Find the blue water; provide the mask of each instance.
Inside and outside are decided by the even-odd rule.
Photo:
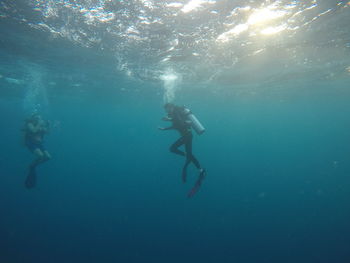
[[[63,26],[84,30],[97,37],[98,33],[104,36],[98,46],[85,46],[69,37],[53,37],[50,32],[32,27],[31,23],[43,22],[58,30],[60,19],[65,19],[59,4],[52,4],[58,13],[57,20],[43,19],[31,11],[35,7],[19,1],[4,1],[0,6],[0,112],[1,124],[0,175],[0,263],[161,262],[314,263],[350,263],[350,184],[349,55],[349,31],[343,27],[321,42],[316,41],[303,46],[282,43],[280,48],[296,52],[295,60],[267,56],[254,59],[237,56],[241,67],[232,66],[231,71],[218,71],[209,79],[209,73],[220,67],[227,69],[227,64],[218,57],[203,62],[175,60],[161,70],[156,61],[163,46],[154,45],[129,54],[124,44],[130,41],[120,37],[117,51],[108,46],[113,42],[101,26],[94,24],[94,28],[79,27],[71,21]],[[204,135],[194,135],[193,151],[208,173],[199,192],[191,200],[186,197],[198,176],[194,166],[189,167],[189,181],[184,185],[181,180],[181,170],[184,160],[168,151],[169,147],[179,136],[175,131],[160,131],[156,128],[162,125],[164,96],[175,90],[174,102],[189,106],[206,128]],[[44,143],[54,158],[38,168],[38,183],[36,188],[29,190],[23,186],[28,166],[34,156],[23,146],[21,130],[24,120],[35,110],[55,124]],[[298,36],[307,38],[315,32],[326,32],[335,20],[340,26],[349,20],[349,4],[341,0],[337,6],[321,0],[318,6],[333,9],[325,21],[319,22]],[[171,73],[182,78],[177,82],[163,82],[156,76],[168,74],[171,65]],[[310,48],[319,50],[320,60],[314,64],[296,63],[314,56]],[[119,1],[133,12],[138,8],[136,1]],[[154,52],[148,65],[145,56],[150,47]],[[157,32],[150,30],[145,33],[165,41]],[[46,9],[50,1],[38,1],[39,8]],[[68,1],[57,1],[74,11]],[[193,23],[206,23],[193,15]],[[278,70],[282,64],[287,67],[274,75],[273,69]],[[201,71],[201,63],[208,63],[208,69]],[[252,6],[258,6],[259,1],[251,1]],[[93,8],[85,1],[80,2],[88,7]],[[147,5],[153,1],[139,1]],[[186,52],[184,47],[177,52]]]

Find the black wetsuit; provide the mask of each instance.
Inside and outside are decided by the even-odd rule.
[[[168,115],[172,122],[172,126],[166,129],[174,129],[180,132],[181,137],[170,146],[170,151],[176,154],[186,157],[186,161],[183,169],[183,173],[186,173],[187,166],[192,162],[199,170],[201,167],[199,161],[195,157],[192,152],[192,141],[193,137],[191,129],[191,124],[188,122],[186,122],[186,115],[184,112],[184,107],[175,106],[175,107],[172,113]],[[183,145],[185,146],[185,152],[178,149],[178,148]]]
[[[33,132],[28,129],[28,124],[31,123],[34,125],[36,125],[37,124],[29,121],[26,123],[26,127],[22,130],[25,132],[24,138],[25,142],[25,144],[30,151],[33,152],[37,149],[40,149],[41,151],[45,151],[45,148],[43,144],[43,138],[46,132],[43,131]]]

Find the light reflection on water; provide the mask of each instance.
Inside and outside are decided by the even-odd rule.
[[[310,67],[315,66],[313,56],[318,56],[317,65],[341,64],[339,68],[347,68],[349,59],[348,44],[349,27],[334,27],[335,23],[345,24],[350,21],[349,2],[312,0],[302,1],[279,0],[273,1],[232,1],[228,0],[218,1],[211,0],[169,1],[138,0],[130,1],[91,0],[81,1],[60,0],[56,1],[48,0],[30,1],[27,10],[21,9],[14,11],[15,5],[8,0],[0,4],[0,16],[19,20],[25,18],[29,26],[57,37],[66,38],[84,47],[97,47],[113,51],[120,70],[130,77],[157,80],[168,68],[172,68],[189,81],[221,81],[223,76],[242,74],[251,74],[251,69],[258,71],[256,75],[261,75],[263,80],[271,79],[270,73],[265,73],[261,60],[278,75],[282,67],[304,72],[305,60]],[[31,13],[39,14],[39,19],[32,19]],[[276,53],[286,54],[276,57]],[[333,56],[326,55],[332,52]],[[276,69],[272,65],[278,65]],[[255,65],[260,63],[261,67]]]

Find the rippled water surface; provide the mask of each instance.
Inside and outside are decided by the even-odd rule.
[[[203,0],[181,1],[154,1],[150,0],[130,1],[109,1],[105,0],[93,1],[5,1],[0,3],[0,17],[3,31],[17,40],[27,41],[26,52],[31,53],[30,40],[41,42],[34,45],[42,45],[49,49],[48,45],[57,45],[58,41],[67,40],[79,47],[92,49],[97,53],[110,57],[113,68],[131,78],[153,81],[159,80],[159,75],[172,73],[179,76],[187,82],[210,85],[245,86],[269,85],[279,89],[291,82],[301,80],[322,82],[332,80],[348,80],[349,72],[349,1],[227,1]],[[42,40],[34,39],[25,40],[25,34],[31,35],[31,31]]]

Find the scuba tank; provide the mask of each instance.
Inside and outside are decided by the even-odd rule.
[[[183,108],[183,112],[187,119],[190,123],[192,128],[195,130],[198,135],[200,135],[204,133],[205,129],[204,127],[196,117],[188,108],[184,107]]]

